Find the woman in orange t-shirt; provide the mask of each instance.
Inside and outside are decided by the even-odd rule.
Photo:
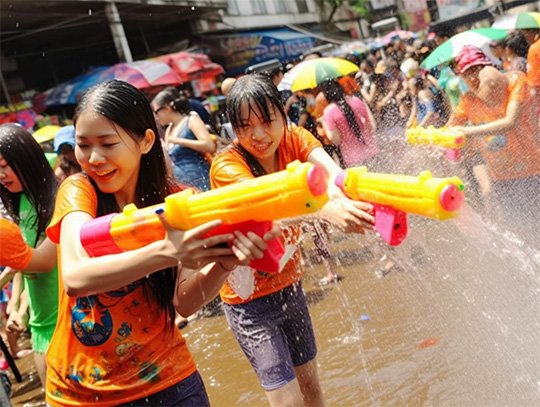
[[[76,157],[84,172],[70,176],[62,184],[58,192],[53,218],[47,230],[48,237],[59,246],[59,268],[60,280],[58,321],[47,355],[48,369],[46,399],[51,406],[112,406],[125,405],[148,406],[208,406],[209,402],[203,383],[184,339],[174,324],[175,311],[186,317],[214,298],[228,275],[237,264],[246,264],[265,248],[264,240],[239,235],[230,248],[213,247],[234,240],[233,235],[220,235],[204,238],[205,233],[220,225],[220,221],[210,222],[188,231],[176,230],[169,226],[161,208],[156,211],[166,230],[165,238],[134,250],[92,258],[88,256],[78,237],[84,224],[96,217],[113,213],[130,203],[143,207],[161,203],[166,196],[181,189],[167,175],[154,114],[144,94],[126,82],[114,80],[98,84],[85,93],[76,108],[74,118],[76,133]]]
[[[280,273],[267,274],[248,268],[235,272],[227,281],[220,292],[228,322],[236,338],[255,371],[271,405],[275,407],[287,405],[323,406],[324,402],[317,372],[316,357],[317,350],[310,316],[300,280],[303,274],[298,247]],[[277,88],[265,76],[255,74],[242,77],[235,82],[227,97],[227,109],[230,121],[238,139],[214,159],[210,173],[212,189],[282,170],[292,161],[311,162],[325,167],[330,173],[331,181],[342,170],[325,151],[315,137],[305,129],[292,125],[288,127],[286,117]],[[363,227],[373,225],[373,217],[364,211],[372,209],[369,204],[347,200],[335,186],[329,189],[331,199],[318,214],[345,230],[363,231]],[[297,224],[284,229],[283,238],[288,246],[297,246],[300,230]]]

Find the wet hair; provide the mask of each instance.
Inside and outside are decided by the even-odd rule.
[[[287,117],[285,113],[280,94],[275,84],[265,75],[260,73],[256,73],[241,77],[233,84],[227,97],[226,107],[229,120],[234,130],[237,131],[244,127],[242,120],[242,106],[244,103],[248,104],[250,114],[261,114],[260,120],[265,123],[271,123],[273,113],[280,115],[285,129],[287,125]],[[265,175],[266,172],[260,163],[246,150],[239,143],[234,146],[243,156],[255,177]],[[257,110],[252,107],[256,106]]]
[[[163,107],[168,105],[172,107],[177,112],[185,115],[189,114],[192,109],[188,98],[179,92],[180,91],[173,87],[167,87],[161,91],[154,97],[153,102],[159,107]]]
[[[24,193],[36,212],[37,216],[35,223],[30,226],[36,230],[36,239],[33,245],[36,246],[40,238],[44,233],[53,213],[56,195],[59,183],[41,147],[29,132],[18,124],[0,124],[0,153],[17,176],[24,191],[14,194],[0,184],[0,198],[8,213],[16,223],[20,223],[20,206],[21,194]]]
[[[513,31],[507,35],[507,36],[502,42],[503,45],[511,50],[520,57],[527,58],[528,53],[529,45],[525,37],[521,31]]]
[[[235,131],[242,128],[241,108],[243,103],[247,103],[250,107],[250,112],[256,114],[253,106],[256,106],[262,115],[261,120],[265,123],[270,123],[273,111],[269,108],[272,106],[282,117],[284,124],[286,124],[286,116],[279,91],[273,82],[264,74],[256,73],[239,78],[232,86],[227,98],[226,107],[230,123]]]
[[[137,143],[141,142],[145,135],[146,130],[151,129],[156,135],[155,142],[148,153],[141,156],[138,178],[135,194],[135,206],[140,207],[145,207],[163,202],[165,197],[177,189],[173,180],[168,177],[162,148],[158,135],[157,124],[149,102],[143,93],[125,81],[111,80],[99,84],[89,89],[84,93],[75,110],[73,121],[76,128],[80,114],[88,110],[98,113],[110,121],[114,128],[122,128]],[[142,279],[144,292],[147,297],[151,294],[164,314],[166,319],[170,318],[171,330],[174,326],[175,309],[172,302],[176,285],[177,267],[171,267],[151,274],[149,278]],[[97,215],[101,216],[120,210],[116,201],[114,194],[103,193],[91,179],[96,190],[98,201]]]
[[[335,79],[322,82],[319,86],[319,88],[323,93],[329,103],[335,103],[343,114],[354,134],[361,142],[365,143],[362,131],[352,108],[347,102],[345,98],[345,93],[343,89]]]

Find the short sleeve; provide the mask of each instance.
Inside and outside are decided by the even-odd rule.
[[[60,234],[60,230],[62,219],[68,214],[72,212],[81,211],[87,213],[96,218],[97,210],[97,193],[86,175],[79,173],[66,178],[58,190],[53,217],[47,230],[47,235],[55,244],[59,244]]]
[[[247,163],[241,155],[233,147],[229,147],[220,154],[214,158],[210,171],[210,180],[212,189],[229,185],[239,181],[254,178]]]
[[[28,265],[32,258],[33,249],[29,245],[24,242],[21,232],[17,224],[6,219],[0,218],[0,265],[11,267],[18,270],[24,270]]]

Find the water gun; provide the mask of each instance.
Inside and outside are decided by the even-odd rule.
[[[272,226],[272,221],[300,216],[318,211],[327,201],[328,174],[325,168],[311,164],[295,161],[287,165],[285,170],[200,193],[189,189],[167,196],[164,203],[139,209],[133,203],[124,207],[122,213],[114,213],[94,219],[84,224],[80,233],[81,242],[90,257],[94,257],[136,249],[165,237],[165,231],[161,222],[155,212],[156,208],[163,208],[168,224],[180,230],[187,230],[216,219],[222,220],[224,224],[210,233],[214,235],[230,233],[236,230],[246,233],[252,231],[262,237]],[[264,272],[278,272],[281,268],[280,261],[285,251],[280,237],[267,242],[267,248],[262,259],[253,260],[249,266]]]
[[[393,246],[399,245],[405,238],[407,234],[407,213],[410,213],[440,220],[444,220],[457,217],[464,198],[464,185],[458,177],[446,178],[433,178],[429,171],[424,171],[418,176],[370,173],[366,167],[357,167],[344,170],[336,178],[335,183],[350,199],[372,203],[374,208],[375,228],[384,240]]]
[[[427,128],[417,127],[410,128],[406,130],[406,134],[408,142],[413,145],[420,144],[437,145],[446,148],[461,149],[465,146],[466,138],[463,132],[457,130],[451,127],[446,127],[436,128],[433,126],[428,126]]]

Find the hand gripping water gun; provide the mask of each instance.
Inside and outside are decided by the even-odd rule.
[[[435,145],[447,148],[461,149],[465,146],[466,138],[463,132],[457,130],[451,127],[446,127],[436,128],[433,126],[428,126],[427,128],[419,127],[410,128],[406,130],[407,139],[410,144],[422,144]]]
[[[405,238],[407,234],[407,212],[439,220],[451,219],[459,215],[458,211],[464,199],[464,185],[458,177],[446,178],[433,178],[429,171],[425,171],[416,176],[370,173],[366,167],[357,167],[344,170],[336,178],[335,183],[350,199],[372,203],[374,207],[375,223],[375,228],[384,240],[393,246],[399,245]]]
[[[94,257],[136,249],[165,237],[165,231],[161,222],[155,212],[157,208],[164,208],[167,221],[172,226],[180,230],[188,230],[207,222],[218,219],[225,223],[210,234],[214,235],[229,233],[236,230],[246,233],[252,231],[262,237],[272,226],[272,221],[313,213],[321,209],[328,200],[327,190],[328,176],[326,169],[312,164],[295,161],[288,165],[285,170],[200,193],[195,193],[190,189],[173,194],[165,198],[165,203],[139,209],[133,204],[126,205],[121,213],[113,213],[92,220],[83,225],[80,234],[81,243],[90,257]],[[280,260],[285,250],[280,237],[267,242],[267,248],[262,259],[253,260],[249,266],[264,272],[280,272]]]

